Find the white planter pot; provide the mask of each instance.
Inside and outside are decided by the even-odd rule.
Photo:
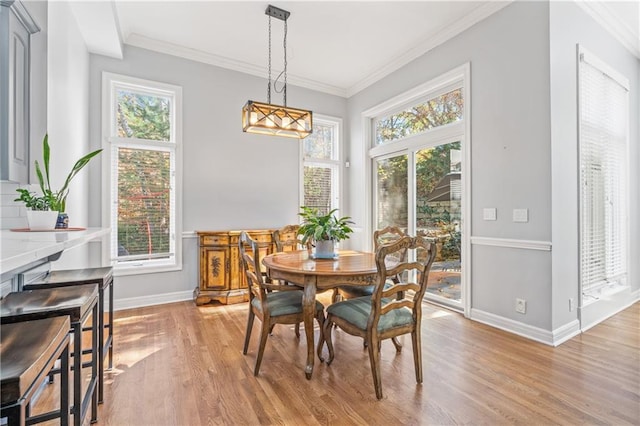
[[[316,241],[315,246],[315,258],[328,259],[335,258],[337,253],[335,251],[335,245],[334,241],[330,240],[323,240],[319,241]]]
[[[39,211],[27,210],[27,217],[29,229],[33,231],[54,230],[58,216],[58,212],[54,211]]]

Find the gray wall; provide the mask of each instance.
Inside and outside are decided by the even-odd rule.
[[[120,299],[131,299],[131,303],[145,304],[163,293],[189,298],[197,283],[197,241],[188,233],[199,230],[252,229],[277,227],[296,222],[299,203],[299,141],[292,139],[246,134],[241,129],[241,107],[249,100],[266,101],[266,79],[130,46],[125,46],[123,61],[91,54],[90,89],[90,134],[93,148],[99,147],[101,131],[101,72],[107,71],[181,86],[183,91],[183,194],[184,270],[180,272],[122,277],[117,280],[116,297]],[[293,86],[288,89],[288,105],[312,109],[315,113],[346,118],[346,99]],[[92,208],[90,212],[90,225],[101,226],[100,177],[92,178]],[[272,94],[274,102],[280,101],[280,95]]]
[[[573,2],[552,2],[550,6],[551,78],[551,94],[552,180],[553,290],[552,294],[553,308],[553,329],[557,328],[577,318],[577,310],[570,312],[568,300],[572,297],[576,302],[579,297],[579,290],[578,189],[577,100],[577,64],[576,43],[581,45],[630,80],[630,154],[629,158],[630,206],[630,253],[629,274],[630,292],[617,304],[623,306],[637,299],[640,286],[640,268],[637,261],[640,257],[640,171],[639,123],[640,61],[635,57],[587,14]]]
[[[471,189],[471,236],[547,242],[551,240],[551,172],[549,90],[549,24],[548,3],[524,2],[510,5],[349,99],[351,149],[350,190],[350,212],[361,226],[369,226],[364,221],[366,205],[362,189],[366,183],[364,173],[365,160],[360,117],[363,111],[465,63],[471,62]],[[547,330],[551,329],[551,287],[550,252],[473,244],[471,256],[473,262],[471,272],[472,310]],[[529,208],[529,223],[512,223],[511,214],[513,208]],[[483,207],[497,207],[498,220],[490,222],[481,220]],[[523,315],[514,312],[515,298],[527,298],[527,314]]]

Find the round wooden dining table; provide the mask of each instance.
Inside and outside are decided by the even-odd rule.
[[[354,251],[340,250],[337,259],[314,259],[311,253],[306,250],[276,253],[264,257],[262,261],[267,270],[267,275],[272,279],[284,280],[303,287],[303,311],[305,332],[307,343],[307,358],[305,373],[307,380],[312,377],[315,356],[313,323],[316,297],[317,290],[324,290],[343,285],[353,285],[366,286],[373,285],[377,277],[377,270],[374,253]]]

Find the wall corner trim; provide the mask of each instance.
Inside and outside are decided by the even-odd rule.
[[[557,346],[574,337],[581,334],[580,326],[580,322],[576,319],[552,331],[553,346]]]

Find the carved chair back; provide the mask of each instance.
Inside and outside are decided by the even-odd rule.
[[[269,317],[269,305],[266,301],[268,292],[282,290],[291,290],[290,286],[270,282],[266,282],[261,272],[260,255],[260,244],[255,240],[251,238],[247,232],[243,231],[240,235],[238,244],[239,246],[239,252],[241,259],[241,265],[246,277],[249,290],[250,304],[254,298],[258,298],[262,307],[262,317]]]
[[[391,329],[389,336],[384,333],[374,340],[383,339],[411,332],[420,326],[421,316],[421,304],[427,285],[429,272],[436,255],[436,246],[421,236],[413,237],[405,236],[394,242],[380,246],[376,252],[376,264],[378,271],[378,279],[372,297],[372,308],[367,327],[376,336],[380,317],[394,310],[407,308],[411,310],[414,319],[413,324],[406,326],[406,330]],[[423,253],[416,253],[416,258],[424,260],[410,262],[406,260],[408,249]],[[400,293],[406,296],[399,300],[395,296]],[[402,281],[395,281],[395,277],[403,277]],[[388,285],[389,279],[393,280],[393,285]],[[405,258],[399,261],[401,257]]]
[[[274,231],[272,236],[275,244],[277,252],[283,252],[300,250],[304,248],[309,248],[310,242],[306,244],[302,244],[301,239],[298,234],[298,232],[300,225],[295,224],[293,225],[289,225]]]
[[[403,237],[408,235],[398,227],[392,226],[388,226],[382,229],[374,231],[374,252],[377,252],[380,246],[397,241]],[[407,260],[407,249],[402,249],[390,255],[395,257],[395,260],[399,262]],[[391,277],[395,282],[399,282],[401,279],[400,275],[397,277]]]

